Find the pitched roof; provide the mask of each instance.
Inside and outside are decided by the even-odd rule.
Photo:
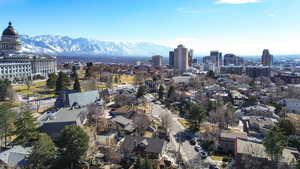
[[[126,118],[120,115],[117,116],[111,119],[113,122],[116,122],[125,126],[126,126],[133,123],[132,120]]]
[[[75,104],[79,105],[80,106],[84,106],[90,104],[95,103],[96,100],[100,99],[99,92],[97,91],[88,91],[84,92],[72,93],[68,94],[68,98],[69,106],[71,106]]]
[[[124,152],[132,152],[136,150],[138,144],[142,143],[145,147],[146,146],[144,150],[142,151],[146,152],[157,153],[161,153],[163,149],[165,142],[163,139],[155,138],[149,138],[137,136],[127,136],[124,141],[122,145],[121,146],[121,150]]]
[[[75,109],[67,108],[62,108],[60,109],[56,112],[49,115],[50,118],[51,119],[46,122],[66,122],[75,121],[79,119],[82,120],[86,117],[87,107],[83,107],[79,108],[73,108]]]
[[[50,122],[44,123],[39,129],[38,128],[39,132],[45,133],[52,137],[56,136],[57,135],[63,130],[65,126],[76,125],[76,122],[72,121],[68,122]]]
[[[31,148],[25,148],[21,146],[14,146],[14,147],[10,149],[0,153],[0,160],[2,161],[10,167],[12,167],[21,166],[25,164],[25,159],[31,152]]]
[[[263,145],[263,144],[252,141],[240,139],[237,139],[236,151],[237,153],[250,155],[255,157],[269,159],[270,161],[270,156],[266,153],[265,148]],[[299,151],[288,148],[284,148],[282,154],[283,160],[289,164],[296,160],[296,155],[298,154],[299,156]]]

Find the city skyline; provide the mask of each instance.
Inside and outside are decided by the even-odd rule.
[[[70,0],[62,2],[58,1],[16,0],[11,1],[5,0],[0,0],[0,25],[3,30],[10,19],[16,27],[20,34],[33,35],[46,35],[44,34],[91,38],[100,40],[123,41],[143,41],[152,42],[165,45],[174,48],[179,44],[182,44],[189,48],[194,49],[196,53],[207,53],[212,50],[219,50],[225,53],[234,53],[238,55],[261,55],[264,49],[269,49],[274,55],[287,54],[299,54],[300,32],[300,23],[297,21],[300,16],[300,12],[296,8],[300,6],[300,2],[295,0],[288,0],[284,2],[280,0],[193,0],[186,1],[178,0],[167,0],[163,1],[157,0],[151,1],[141,0],[143,1],[128,0],[120,1],[116,0],[112,1],[101,1],[91,0],[87,3],[81,0],[74,1]]]

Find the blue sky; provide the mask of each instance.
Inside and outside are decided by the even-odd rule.
[[[148,41],[175,47],[179,42],[199,53],[207,53],[211,50],[217,49],[226,53],[230,52],[242,55],[260,55],[264,48],[269,48],[273,54],[287,54],[300,53],[300,0],[0,0],[0,29],[4,29],[10,19],[20,34],[37,35],[51,34],[52,35],[63,35],[75,37],[83,37],[104,40]]]

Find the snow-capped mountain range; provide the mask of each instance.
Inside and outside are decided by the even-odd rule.
[[[73,38],[66,36],[55,36],[49,35],[33,36],[21,35],[22,47],[22,51],[25,52],[41,54],[73,56],[83,55],[100,56],[145,56],[160,55],[167,56],[171,48],[166,46],[153,43],[149,42],[142,42],[112,41],[105,41],[95,40],[84,38]]]

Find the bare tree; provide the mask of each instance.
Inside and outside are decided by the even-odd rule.
[[[27,87],[27,91],[28,90],[31,88],[32,84],[32,79],[29,75],[28,77],[24,79],[25,83]]]
[[[88,110],[88,115],[87,113],[88,117],[87,115],[90,124],[94,125],[95,127],[95,138],[98,133],[98,128],[99,128],[98,124],[99,118],[104,116],[103,111],[103,109],[99,106],[96,104],[90,104],[90,106],[89,104],[87,108]]]
[[[151,123],[151,121],[148,116],[142,113],[138,113],[134,118],[133,121],[137,128],[135,129],[137,129],[137,133],[139,136],[143,135],[144,131],[148,128]]]
[[[234,113],[234,109],[232,105],[217,105],[215,109],[209,112],[209,121],[212,123],[216,123],[222,129],[228,129],[229,125],[235,125],[237,121],[237,118]]]
[[[136,72],[134,76],[134,81],[136,86],[138,86],[144,84],[144,81],[147,79],[148,75],[146,72]]]
[[[92,79],[81,82],[81,84],[82,88],[86,90],[86,91],[93,90],[97,90],[97,83],[95,79],[93,77]]]
[[[104,151],[105,157],[110,166],[111,163],[115,164],[113,163],[120,163],[121,161],[121,157],[122,159],[121,153],[118,149],[118,147],[115,140],[111,139],[107,139],[106,142],[106,146]]]
[[[161,126],[166,133],[168,134],[170,130],[170,129],[172,126],[172,121],[173,123],[171,115],[169,113],[165,113],[160,116],[161,120]]]
[[[7,96],[11,102],[13,102],[17,100],[17,95],[15,91],[10,84],[7,88],[6,95],[7,93]]]
[[[120,106],[121,107],[126,105],[130,105],[134,104],[134,103],[136,99],[136,98],[129,95],[123,94],[119,95],[116,95],[114,99],[116,105]]]

